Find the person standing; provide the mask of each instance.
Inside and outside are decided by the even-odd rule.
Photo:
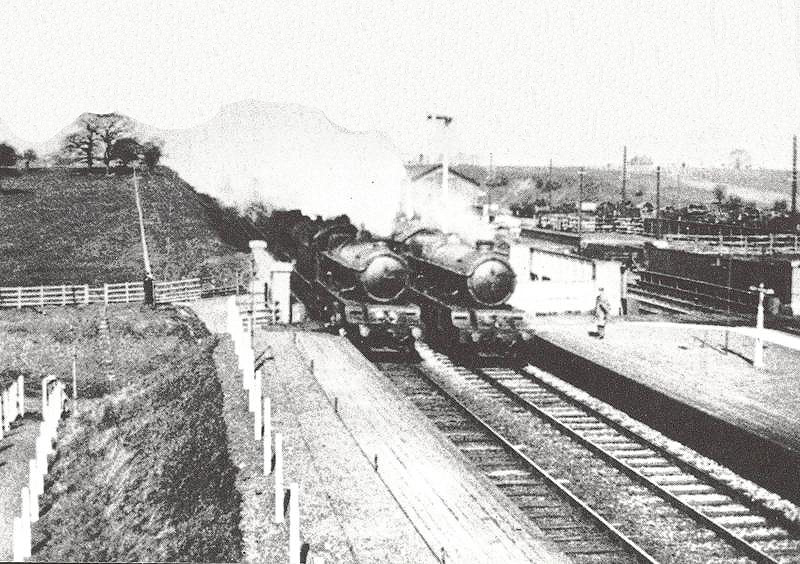
[[[596,335],[598,339],[604,339],[605,327],[610,308],[610,305],[604,294],[604,288],[599,288],[595,306],[594,314],[596,318],[597,328],[597,333]]]

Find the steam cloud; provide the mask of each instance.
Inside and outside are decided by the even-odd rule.
[[[329,216],[347,213],[356,225],[360,224],[380,235],[388,235],[409,183],[400,155],[387,139],[376,133],[352,133],[334,125],[319,112],[298,106],[269,104],[258,102],[244,102],[224,107],[219,115],[208,122],[189,129],[160,132],[165,144],[166,162],[198,189],[242,209],[254,201],[277,208],[301,208],[305,214]]]

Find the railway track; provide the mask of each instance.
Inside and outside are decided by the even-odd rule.
[[[592,452],[597,460],[623,473],[631,480],[654,494],[653,498],[667,504],[702,527],[712,531],[733,548],[737,555],[719,561],[735,561],[742,556],[757,562],[800,562],[800,531],[779,514],[751,501],[742,494],[695,466],[642,437],[564,391],[557,378],[537,370],[523,371],[507,368],[468,369],[454,365],[443,355],[427,351],[435,361],[459,374],[474,385],[476,393],[489,394],[497,401],[506,402],[512,411],[537,417],[578,445]],[[636,532],[622,530],[632,538]]]
[[[583,502],[477,415],[425,375],[418,367],[411,365],[393,365],[390,370],[383,364],[384,372],[456,446],[476,467],[526,514],[560,550],[577,563],[638,562],[656,562],[646,552]]]

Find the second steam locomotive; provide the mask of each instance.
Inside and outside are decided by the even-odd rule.
[[[524,312],[507,304],[516,287],[516,276],[504,252],[497,248],[494,241],[479,241],[473,246],[458,237],[413,221],[399,223],[392,237],[397,251],[408,260],[415,274],[411,284],[415,300],[421,307],[423,325],[427,339],[450,351],[461,352],[471,356],[505,356],[519,352],[531,336]]]

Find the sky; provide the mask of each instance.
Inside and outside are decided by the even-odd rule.
[[[374,130],[385,132],[405,156],[448,150],[475,155],[480,163],[513,164],[600,165],[621,162],[623,144],[630,155],[645,154],[662,164],[716,165],[726,162],[732,148],[747,149],[755,166],[788,168],[791,163],[791,136],[800,130],[800,7],[797,2],[672,0],[660,2],[612,1],[380,1],[276,2],[210,1],[64,2],[3,0],[4,23],[0,28],[0,117],[17,136],[34,141],[49,138],[83,112],[118,111],[161,128],[186,128],[212,118],[223,104],[249,99],[303,104],[323,111],[333,122],[351,131]],[[455,118],[448,128],[425,119],[431,111]]]

